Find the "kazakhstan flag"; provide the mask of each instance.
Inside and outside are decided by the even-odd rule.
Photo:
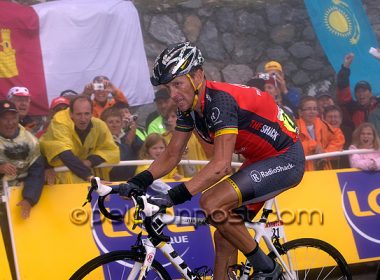
[[[373,94],[380,95],[380,61],[376,59],[368,52],[371,47],[378,47],[378,44],[360,0],[304,0],[311,21],[320,43],[328,59],[337,73],[341,67],[345,55],[351,52],[355,54],[351,67],[350,83],[352,88],[359,80],[365,80],[371,83]]]

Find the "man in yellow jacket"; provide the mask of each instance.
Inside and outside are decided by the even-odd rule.
[[[99,169],[93,170],[93,168],[104,162],[111,163],[118,163],[120,159],[118,148],[114,142],[111,134],[105,123],[102,120],[92,117],[93,109],[93,105],[90,99],[86,96],[80,95],[71,100],[69,109],[58,112],[54,117],[46,132],[40,140],[42,154],[46,157],[49,165],[55,167],[66,165],[71,172],[59,172],[56,176],[56,183],[63,184],[77,183],[87,181],[94,175],[108,180],[108,170],[104,169]]]

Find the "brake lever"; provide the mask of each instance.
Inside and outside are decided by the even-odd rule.
[[[95,177],[91,178],[91,187],[87,195],[87,197],[85,203],[81,206],[84,207],[87,203],[92,201],[92,193],[95,189],[100,196],[103,196],[111,192],[112,192],[112,188],[108,186],[101,184],[100,178],[98,177]]]
[[[143,224],[143,220],[141,217],[141,212],[143,212],[146,217],[150,217],[157,213],[161,210],[158,206],[148,203],[147,198],[144,194],[143,196],[132,196],[133,201],[135,205],[134,220],[133,230],[138,224]]]
[[[82,206],[83,208],[86,204],[91,202],[92,200],[92,193],[96,188],[92,185],[87,195],[86,200],[83,204]]]

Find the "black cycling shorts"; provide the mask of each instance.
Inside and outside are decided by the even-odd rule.
[[[239,201],[239,206],[254,203],[265,201],[277,195],[282,192],[299,184],[303,176],[305,168],[305,157],[301,142],[297,141],[284,153],[280,155],[262,160],[248,165],[226,179],[226,181],[230,183],[237,193]]]

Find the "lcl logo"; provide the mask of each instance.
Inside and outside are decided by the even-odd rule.
[[[369,194],[367,198],[367,202],[365,203],[360,204],[360,203],[357,196],[357,192],[355,191],[348,191],[347,194],[348,199],[349,203],[351,206],[352,213],[357,217],[364,217],[375,216],[376,214],[380,214],[380,203],[379,205],[380,197],[380,188],[379,188],[372,190]],[[367,210],[364,209],[369,209]]]
[[[368,258],[380,256],[380,231],[378,231],[380,219],[380,189],[379,185],[380,179],[380,172],[342,172],[337,174],[342,192],[342,208],[347,222],[352,230],[358,253],[360,258]]]

